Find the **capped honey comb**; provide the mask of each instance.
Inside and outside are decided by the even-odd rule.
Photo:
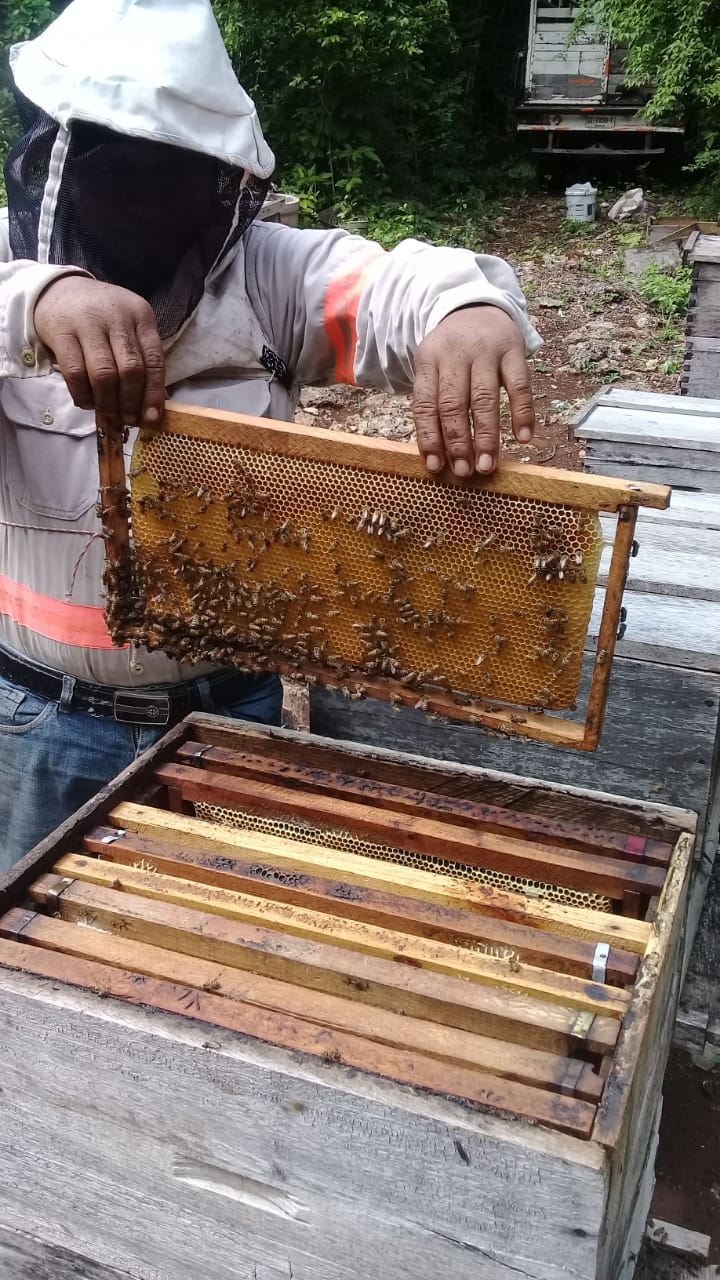
[[[133,451],[129,513],[121,455],[102,439],[106,468],[103,507],[115,513],[105,524],[108,543],[108,622],[115,641],[134,640],[191,662],[207,660],[293,674],[339,686],[351,699],[369,693],[430,712],[493,723],[508,731],[587,745],[582,726],[551,714],[574,709],[581,678],[583,653],[603,546],[598,510],[620,510],[625,530],[619,561],[619,589],[606,595],[618,609],[635,507],[645,497],[662,506],[665,490],[531,468],[507,467],[489,481],[476,478],[466,484],[428,476],[413,448],[224,414],[170,408],[161,431],[141,431]],[[608,627],[600,680],[606,681],[616,623]]]

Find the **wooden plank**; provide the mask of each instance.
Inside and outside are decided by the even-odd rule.
[[[595,1137],[603,1146],[616,1147],[622,1131],[628,1128],[629,1107],[631,1100],[628,1085],[633,1084],[636,1095],[645,1097],[648,1082],[638,1068],[642,1059],[657,1073],[656,1054],[662,1046],[653,1041],[653,1031],[659,1035],[669,1049],[667,1009],[664,1002],[677,994],[679,972],[672,964],[680,949],[684,923],[684,912],[694,845],[690,837],[681,836],[657,912],[653,938],[643,959],[633,998],[632,1016],[624,1026],[608,1084],[608,1091],[596,1124]]]
[[[195,769],[182,765],[164,764],[156,772],[156,777],[166,785],[179,788],[184,800],[242,809],[247,812],[266,814],[275,819],[285,818],[307,820],[319,826],[351,831],[382,844],[472,866],[478,866],[516,876],[557,884],[620,899],[629,890],[651,895],[661,889],[665,875],[660,868],[599,857],[540,844],[533,844],[479,829],[470,830],[450,824],[392,812],[331,797],[301,793],[267,783]]]
[[[614,1048],[619,1032],[618,1019],[605,1014],[590,1017],[576,1009],[514,991],[483,986],[320,943],[312,944],[287,934],[280,940],[269,930],[246,926],[160,901],[144,900],[77,882],[63,891],[57,905],[63,920],[117,933],[126,940],[149,944],[241,971],[249,985],[254,974],[315,990],[448,1026],[564,1054],[579,1052],[601,1057]],[[33,890],[33,900],[43,904],[47,898],[47,886],[40,882]]]
[[[217,772],[260,780],[279,779],[289,788],[304,787],[322,794],[373,804],[380,803],[386,809],[426,817],[447,816],[454,823],[501,834],[515,836],[622,859],[641,860],[653,866],[667,866],[672,850],[671,843],[565,823],[549,818],[474,802],[356,775],[348,771],[338,772],[316,766],[305,765],[242,749],[241,739],[236,750],[211,746],[202,741],[188,740],[176,752],[177,760]]]
[[[457,763],[437,752],[429,758],[409,750],[400,753],[376,744],[383,739],[376,734],[366,741],[342,741],[314,734],[302,736],[262,725],[194,712],[186,720],[193,739],[234,750],[240,740],[255,752],[274,755],[277,759],[326,769],[343,770],[349,768],[358,776],[485,804],[493,804],[522,813],[552,818],[575,829],[590,826],[674,843],[678,832],[696,829],[696,816],[687,809],[658,804],[648,797],[641,802],[607,791],[537,780],[526,773],[501,772],[469,763]],[[143,805],[155,802],[137,800]]]
[[[640,541],[652,536],[652,531],[659,523],[663,526],[689,526],[683,533],[678,529],[679,536],[690,539],[692,527],[709,530],[720,530],[720,497],[716,493],[690,492],[674,489],[672,496],[671,506],[665,511],[644,510],[639,516],[636,529],[636,538]],[[612,531],[612,521],[604,516],[600,516],[602,528]]]
[[[619,444],[625,443],[650,447],[655,446],[672,449],[699,450],[710,452],[720,452],[720,423],[717,418],[711,416],[687,415],[683,414],[683,400],[679,398],[674,415],[667,412],[641,412],[613,407],[598,407],[589,419],[576,428],[576,435],[579,439]]]
[[[704,354],[716,355],[720,350],[720,336],[715,335],[707,337],[696,337],[692,335],[687,338],[686,349],[689,355]]]
[[[662,1099],[657,1104],[655,1117],[652,1123],[650,1142],[645,1155],[644,1162],[635,1187],[628,1185],[626,1192],[627,1198],[633,1203],[630,1215],[625,1217],[626,1229],[624,1242],[621,1248],[621,1259],[617,1274],[617,1280],[634,1280],[638,1258],[641,1253],[655,1185],[655,1172],[662,1107]]]
[[[695,809],[702,825],[708,805],[720,694],[720,678],[715,674],[615,658],[608,702],[608,718],[596,756],[586,758],[525,743],[521,762],[528,779],[541,778],[561,786],[581,786]],[[382,742],[391,749],[500,770],[517,768],[517,748],[503,739],[430,722],[418,712],[396,714],[375,701],[348,705],[345,699],[313,689],[311,701],[313,731],[346,742]]]
[[[605,716],[608,685],[617,638],[622,597],[627,575],[627,569],[633,544],[638,509],[626,507],[618,512],[617,524],[605,586],[605,601],[599,629],[594,667],[589,691],[585,722],[584,747],[593,751],[597,748]]]
[[[690,311],[698,310],[713,309],[720,307],[720,280],[716,272],[710,276],[706,276],[704,272],[695,272],[691,290]]]
[[[392,1280],[479,1280],[517,1280],[518,1258],[544,1280],[592,1277],[603,1208],[604,1170],[592,1144],[529,1125],[510,1124],[478,1110],[304,1056],[299,1057],[229,1033],[213,1032],[186,1019],[117,1003],[22,974],[5,973],[0,988],[0,1025],[14,1032],[0,1039],[0,1069],[7,1099],[0,1135],[0,1156],[6,1173],[2,1216],[14,1226],[74,1240],[76,1250],[141,1275],[242,1280],[291,1280],[357,1280],[358,1276],[386,1276],[392,1258]]]
[[[334,913],[352,919],[389,928],[400,926],[403,932],[463,946],[507,958],[513,955],[524,962],[587,978],[593,975],[595,947],[589,944],[471,912],[449,908],[367,888],[263,864],[229,857],[226,853],[211,855],[165,841],[144,837],[117,837],[110,828],[97,828],[83,839],[85,849],[108,861],[248,893],[259,893],[270,899]],[[627,985],[634,980],[639,957],[612,946],[608,959],[607,980],[610,985]]]
[[[659,1247],[665,1252],[692,1262],[707,1263],[712,1242],[711,1237],[703,1233],[688,1230],[671,1223],[653,1217],[648,1220],[646,1238],[648,1242]]]
[[[382,440],[322,429],[173,403],[167,403],[164,419],[158,430],[167,433],[177,432],[192,438],[218,442],[291,457],[333,462],[387,474],[400,475],[428,481],[427,471],[414,446],[390,440]],[[626,505],[666,506],[670,498],[667,486],[632,484],[610,479],[599,481],[582,473],[559,471],[539,466],[506,462],[489,477],[473,476],[462,482],[462,487],[483,489],[493,492],[604,510],[615,510]],[[442,474],[443,483],[456,483],[450,475]]]
[[[133,1280],[129,1272],[106,1266],[54,1243],[50,1243],[35,1236],[10,1229],[0,1224],[0,1275],[10,1280]]]
[[[352,1068],[385,1075],[394,1080],[436,1093],[464,1099],[493,1111],[514,1114],[581,1137],[589,1137],[596,1109],[591,1103],[522,1085],[487,1074],[377,1044],[367,1044],[361,1037],[334,1031],[302,1019],[250,1006],[183,985],[46,950],[0,939],[0,964],[8,968],[53,979],[126,1002],[150,1006],[239,1033],[261,1041],[339,1063]]]
[[[701,304],[698,308],[690,313],[688,319],[688,329],[694,339],[701,337],[718,337],[720,333],[720,307],[709,309],[705,304]]]
[[[716,282],[720,281],[720,263],[697,263],[693,272],[693,284],[701,285],[707,282]]]
[[[720,529],[694,529],[685,536],[676,526],[659,522],[643,527],[638,556],[632,561],[626,588],[628,592],[640,591],[714,601],[720,600],[720,578],[708,572],[708,566],[720,562]],[[604,548],[598,578],[599,585],[604,585],[608,575],[608,551]]]
[[[123,938],[16,908],[0,919],[0,936],[23,943],[214,994],[244,1005],[286,1015],[323,1026],[334,1032],[347,1033],[390,1047],[416,1052],[434,1059],[596,1103],[602,1093],[603,1081],[590,1063],[425,1021],[386,1010],[356,1004],[350,999],[319,993],[255,975],[250,979],[239,971],[146,944],[131,942]]]
[[[628,994],[621,989],[517,962],[503,960],[451,944],[435,942],[390,929],[358,923],[335,916],[158,874],[101,862],[83,855],[65,855],[56,866],[57,874],[64,879],[76,879],[138,896],[164,901],[206,913],[221,915],[237,922],[303,938],[324,943],[480,983],[523,991],[597,1013],[622,1014],[630,1004]],[[44,879],[38,883],[48,888]]]
[[[639,416],[646,414],[704,418],[717,419],[720,415],[720,397],[715,401],[687,398],[681,400],[674,394],[643,391],[612,387],[604,389],[582,409],[575,425],[585,421],[599,409],[628,410],[636,412]]]
[[[690,394],[698,396],[709,396],[717,394],[720,389],[720,363],[713,357],[702,357],[698,356],[685,364],[681,377],[681,394]],[[674,476],[674,483],[678,484],[678,480]]]
[[[603,454],[603,445],[599,441],[595,449],[588,445],[585,466],[593,474],[615,473],[619,468],[630,477],[649,473],[656,477],[663,476],[671,479],[674,486],[689,490],[720,492],[720,469],[717,465],[715,454],[680,454],[682,465],[678,465],[669,457],[652,464],[642,458],[637,461],[625,455],[618,457],[616,452],[621,446],[614,446],[607,457]],[[715,377],[720,388],[720,367]]]
[[[658,909],[653,939],[643,960],[635,987],[632,1012],[625,1022],[594,1129],[593,1139],[614,1152],[607,1209],[609,1229],[603,1241],[600,1274],[615,1275],[618,1269],[631,1214],[627,1189],[638,1184],[642,1168],[642,1161],[653,1134],[657,1105],[671,1041],[674,1016],[681,978],[684,925],[693,843],[689,837],[681,837]]]
[[[694,478],[695,487],[715,492],[702,477],[704,470],[715,474],[720,466],[720,459],[716,451],[697,447],[679,448],[669,444],[652,446],[652,456],[648,457],[647,446],[642,442],[625,442],[601,439],[589,440],[585,442],[586,458],[597,464],[604,463],[618,467],[635,468],[645,465],[648,469],[663,470],[675,488],[686,489],[694,487],[682,478],[688,475]]]
[[[443,905],[486,911],[501,918],[570,937],[584,938],[589,941],[614,943],[626,950],[642,954],[650,936],[650,926],[645,922],[507,892],[437,872],[420,871],[378,859],[247,831],[241,831],[181,815],[171,815],[161,810],[124,803],[111,812],[110,819],[116,826],[143,835],[171,838],[179,843],[217,852],[223,849],[236,854],[239,850],[294,870],[313,868],[315,873],[386,891],[401,891],[407,896]]]
[[[707,235],[703,234],[698,239],[694,247],[692,254],[692,259],[693,263],[703,263],[720,264],[720,237],[713,235]]]
[[[635,659],[644,659],[678,668],[686,667],[696,671],[720,672],[720,601],[707,601],[681,596],[660,595],[635,589],[626,593],[624,602],[627,613],[626,630],[616,646],[616,656]],[[597,592],[588,632],[589,643],[594,645],[598,632],[603,590]]]

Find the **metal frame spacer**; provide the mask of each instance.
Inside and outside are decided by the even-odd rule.
[[[593,959],[592,980],[595,982],[606,983],[607,979],[607,968],[610,952],[610,944],[606,942],[601,942],[596,945]]]
[[[56,908],[59,906],[59,901],[63,893],[73,882],[72,878],[64,877],[58,877],[54,884],[46,891],[45,905]]]
[[[587,1039],[595,1020],[595,1014],[587,1009],[579,1012],[573,1023],[569,1033],[571,1041],[578,1047],[582,1047]]]
[[[105,845],[110,845],[126,835],[126,830],[122,829],[116,829],[114,832],[101,838],[101,843]]]

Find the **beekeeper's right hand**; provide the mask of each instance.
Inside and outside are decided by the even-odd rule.
[[[100,414],[108,426],[152,425],[161,419],[165,402],[165,359],[152,308],[145,300],[128,290],[81,276],[63,276],[45,289],[35,306],[34,323],[38,338],[50,351],[76,405]]]

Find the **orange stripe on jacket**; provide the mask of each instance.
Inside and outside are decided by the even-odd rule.
[[[335,354],[334,380],[339,383],[353,384],[354,380],[354,366],[357,343],[357,317],[360,300],[365,287],[385,256],[385,251],[379,246],[375,246],[357,262],[331,279],[326,294],[324,310],[324,327]]]
[[[90,649],[111,650],[116,648],[108,632],[104,619],[102,608],[65,603],[33,591],[29,588],[0,575],[0,613],[9,617],[13,622],[46,638],[63,644]]]

